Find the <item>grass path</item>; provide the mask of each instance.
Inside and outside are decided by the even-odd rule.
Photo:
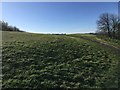
[[[74,37],[75,36],[70,36],[71,38],[82,39],[86,40],[90,42],[98,44],[103,47],[110,49],[114,54],[120,55],[119,52],[120,54],[120,48],[117,47],[109,44],[107,43],[102,42],[98,40],[94,40],[88,37],[84,36]]]

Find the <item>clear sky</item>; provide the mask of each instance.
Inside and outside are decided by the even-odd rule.
[[[16,26],[19,28],[28,32],[41,33],[78,33],[95,32],[97,29],[96,20],[98,19],[100,14],[105,12],[117,14],[118,12],[118,3],[116,2],[15,2],[6,2],[2,3],[2,20],[3,20],[7,22],[11,25]]]

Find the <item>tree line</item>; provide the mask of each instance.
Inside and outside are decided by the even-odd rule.
[[[11,31],[24,32],[15,26],[10,26],[7,22],[3,21],[0,21],[0,31]]]
[[[99,34],[102,35],[100,34],[105,35],[111,37],[111,38],[120,39],[120,20],[119,16],[118,16],[114,14],[105,13],[101,14],[98,21],[97,20],[98,31],[97,29],[97,34]]]

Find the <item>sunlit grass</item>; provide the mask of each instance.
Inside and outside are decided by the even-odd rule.
[[[106,49],[99,45],[95,43],[92,43],[88,40],[86,40],[82,38],[71,38],[74,36],[60,35],[51,35],[37,34],[18,32],[3,32],[3,52],[2,50],[3,56],[2,55],[3,61],[3,88],[23,87],[24,88],[26,87],[29,88],[76,88],[105,87],[117,87],[117,76],[116,69],[117,61],[119,57],[111,53]],[[80,36],[86,37],[97,38],[95,35],[82,35]],[[108,79],[111,78],[111,80]]]

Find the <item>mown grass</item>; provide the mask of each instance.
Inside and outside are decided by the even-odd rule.
[[[44,89],[49,88],[97,88],[95,87],[104,88],[108,88],[106,87],[113,88],[117,88],[118,81],[117,66],[116,68],[117,62],[117,61],[119,57],[108,52],[110,51],[96,44],[92,43],[88,41],[80,38],[79,39],[75,38],[73,38],[63,35],[62,36],[56,35],[50,35],[38,34],[15,32],[3,32],[3,47],[2,54],[3,54],[2,58],[3,68],[2,66],[3,74],[3,81],[2,87],[5,88],[40,88]]]

